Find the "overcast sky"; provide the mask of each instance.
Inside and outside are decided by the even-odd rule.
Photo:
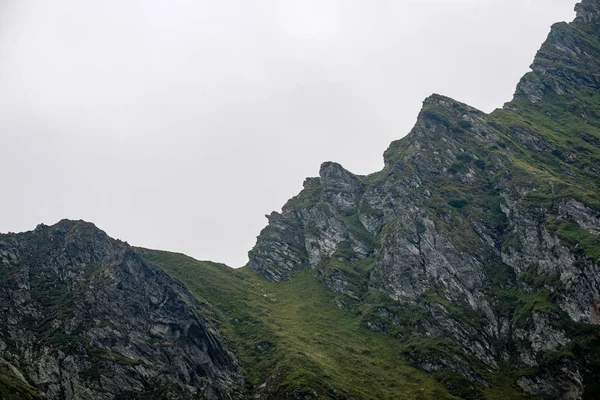
[[[390,142],[407,134],[414,123],[423,99],[435,91],[489,112],[511,99],[517,81],[527,70],[553,22],[573,20],[575,0],[75,0],[0,0],[0,167],[3,175],[0,196],[0,232],[32,230],[39,223],[51,224],[63,218],[90,220],[109,234],[135,245],[184,252],[196,258],[223,262],[236,267],[247,263],[246,254],[267,222],[263,215],[280,209],[287,199],[298,193],[306,176],[317,176],[322,161],[338,161],[353,173],[366,174],[383,168],[382,154]]]

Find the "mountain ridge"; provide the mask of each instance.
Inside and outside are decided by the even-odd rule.
[[[582,373],[574,355],[564,355],[548,363],[547,354],[580,345],[571,323],[597,325],[600,208],[597,194],[600,187],[599,154],[598,84],[600,55],[598,1],[588,0],[578,4],[575,22],[555,24],[532,64],[532,69],[519,83],[513,100],[489,115],[445,96],[433,95],[426,99],[413,130],[405,137],[392,143],[384,154],[384,170],[363,177],[354,175],[333,163],[323,163],[319,178],[309,178],[304,190],[285,205],[280,213],[272,213],[253,250],[248,267],[275,281],[285,281],[296,271],[309,266],[328,289],[338,296],[341,306],[363,318],[372,329],[387,332],[404,341],[427,337],[449,337],[462,352],[434,349],[438,354],[414,357],[415,364],[430,372],[449,370],[486,386],[485,370],[500,371],[505,363],[524,369],[537,368],[536,374],[525,373],[516,380],[519,387],[532,395],[580,399],[586,384],[597,372]],[[423,318],[408,329],[404,323],[407,307]],[[378,291],[399,304],[391,305],[372,299]]]
[[[321,164],[318,177],[306,178],[301,192],[269,216],[245,267],[237,270],[174,253],[133,247],[109,237],[91,223],[64,220],[23,234],[0,234],[0,316],[9,323],[0,328],[0,396],[69,399],[89,398],[330,399],[597,399],[600,392],[600,124],[600,0],[582,0],[573,23],[556,23],[534,59],[532,70],[519,81],[513,100],[489,114],[437,93],[425,99],[413,130],[384,151],[384,169],[369,175],[355,175],[333,161]]]

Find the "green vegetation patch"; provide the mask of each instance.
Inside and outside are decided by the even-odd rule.
[[[449,201],[448,199],[448,204],[453,207],[458,209],[466,207],[469,203],[468,200],[464,199],[450,199]]]
[[[431,376],[412,367],[403,355],[404,347],[390,335],[372,333],[362,325],[360,319],[340,309],[329,291],[313,277],[313,272],[308,268],[295,274],[292,280],[277,284],[266,281],[253,272],[244,268],[236,270],[220,265],[195,260],[180,254],[149,250],[141,250],[143,255],[186,285],[200,302],[213,310],[213,315],[239,357],[247,380],[249,393],[258,393],[260,384],[267,383],[271,394],[277,398],[304,391],[317,393],[317,398],[362,399],[456,399],[445,387]]]
[[[559,220],[555,218],[550,218],[548,221],[549,226],[566,245],[576,253],[582,254],[587,258],[595,262],[600,262],[600,237],[594,235],[579,227],[576,223],[571,221]]]
[[[16,373],[14,369],[9,363],[2,359],[0,359],[0,399],[7,400],[35,400],[42,399],[41,394],[20,376]]]

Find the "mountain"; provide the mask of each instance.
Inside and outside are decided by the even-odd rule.
[[[0,399],[38,398],[65,399],[189,398],[230,399],[240,398],[243,382],[237,359],[225,348],[223,339],[214,324],[199,313],[199,304],[182,285],[157,268],[147,263],[125,243],[112,239],[89,222],[63,220],[52,227],[40,225],[32,232],[0,235],[0,342]]]
[[[532,70],[520,80],[513,99],[490,115],[439,94],[426,98],[413,130],[384,151],[384,169],[367,176],[355,175],[334,162],[323,163],[318,177],[305,179],[303,190],[284,205],[281,212],[270,214],[245,267],[238,269],[169,252],[137,248],[111,238],[90,223],[66,220],[23,233],[0,236],[0,398],[101,399],[242,399],[599,399],[600,391],[600,0],[584,0],[576,6],[577,16],[574,22],[555,24],[532,64]]]
[[[405,353],[413,364],[444,381],[471,383],[482,389],[494,385],[499,376],[508,378],[527,394],[566,399],[599,398],[600,293],[600,0],[587,0],[577,5],[575,22],[555,24],[528,73],[518,85],[514,99],[489,115],[444,96],[434,95],[425,100],[416,125],[406,137],[391,144],[384,154],[385,169],[367,176],[357,176],[334,162],[323,163],[319,177],[306,179],[303,191],[284,205],[281,213],[273,213],[251,252],[248,267],[274,282],[293,281],[296,273],[309,267],[345,311],[357,315],[370,330],[390,334],[410,350]]]

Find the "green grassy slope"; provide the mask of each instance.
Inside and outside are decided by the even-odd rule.
[[[18,375],[6,360],[0,359],[0,399],[5,400],[35,400],[42,399],[40,393],[26,382],[23,377]]]
[[[522,398],[511,384],[512,380],[497,376],[493,381],[495,386],[483,392],[470,390],[468,381],[456,381],[439,374],[428,374],[410,366],[403,355],[410,349],[389,335],[371,332],[361,325],[360,318],[339,308],[330,292],[312,276],[308,268],[296,274],[292,280],[277,284],[265,280],[246,268],[235,270],[223,265],[195,260],[182,254],[143,249],[137,249],[139,253],[187,286],[204,308],[203,312],[215,320],[229,341],[230,348],[237,353],[246,376],[248,395],[262,394],[267,398],[294,398],[303,397],[351,399],[453,399],[462,398],[517,399]]]

